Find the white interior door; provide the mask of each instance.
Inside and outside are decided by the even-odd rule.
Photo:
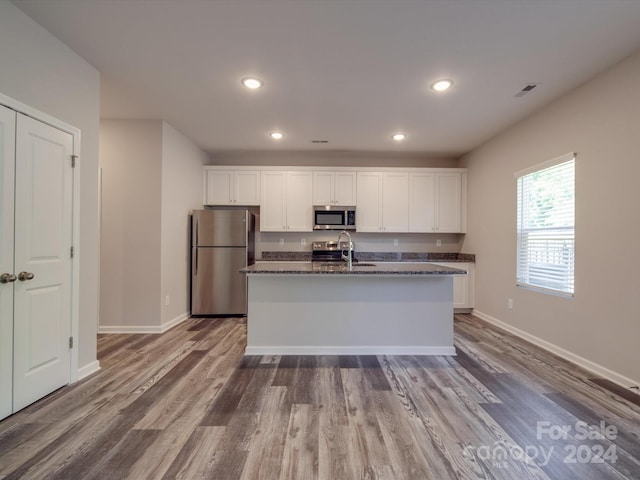
[[[58,388],[70,382],[71,290],[72,274],[70,252],[72,241],[72,209],[73,175],[71,161],[73,150],[73,136],[67,133],[18,113],[16,143],[16,166],[14,271],[18,278],[14,285],[14,335],[13,410],[17,411]]]
[[[12,406],[13,346],[13,308],[14,286],[13,278],[14,270],[14,176],[15,154],[15,112],[0,105],[0,251],[0,275],[5,275],[4,283],[0,283],[0,419],[10,415],[13,410]]]

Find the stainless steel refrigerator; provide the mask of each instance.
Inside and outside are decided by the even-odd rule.
[[[247,311],[247,287],[246,274],[238,272],[240,269],[254,263],[254,235],[255,217],[248,210],[230,209],[226,210],[194,210],[191,217],[191,315],[245,315]]]

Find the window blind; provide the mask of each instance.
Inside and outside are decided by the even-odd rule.
[[[517,175],[517,285],[573,297],[574,290],[575,198],[575,154],[559,157],[558,162],[546,163],[540,169]]]

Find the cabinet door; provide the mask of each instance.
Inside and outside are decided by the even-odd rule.
[[[313,205],[323,206],[334,205],[334,182],[335,178],[333,172],[318,171],[313,173]]]
[[[286,231],[286,172],[282,171],[263,171],[261,177],[260,231]]]
[[[384,232],[407,232],[409,223],[409,199],[408,188],[409,186],[407,173],[385,173],[383,177],[382,204],[382,223]]]
[[[14,195],[15,141],[15,112],[0,105],[0,203],[2,207],[0,211],[0,274],[14,274]],[[0,420],[13,412],[12,403],[13,391],[12,378],[13,356],[13,311],[14,283],[0,283]]]
[[[409,232],[415,232],[430,233],[434,232],[435,223],[435,175],[431,173],[411,173],[409,177]]]
[[[434,264],[448,267],[461,269],[469,272],[465,275],[457,275],[453,277],[454,290],[453,301],[453,307],[468,309],[473,308],[473,284],[474,274],[473,269],[474,265],[469,263],[452,262],[448,263],[444,262],[438,262]]]
[[[206,187],[205,200],[205,205],[229,205],[233,204],[233,177],[234,171],[205,170],[205,183]]]
[[[308,171],[292,171],[287,173],[286,186],[286,209],[287,231],[304,232],[311,232],[313,228],[312,173]]]
[[[356,172],[336,172],[334,178],[334,201],[336,205],[345,206],[356,206],[356,193],[357,177]]]
[[[436,198],[436,232],[453,233],[461,232],[461,191],[462,177],[460,173],[437,173]]]
[[[382,174],[378,172],[359,172],[357,176],[357,195],[356,228],[358,232],[380,232],[382,228]]]
[[[234,171],[234,204],[243,206],[248,205],[260,205],[260,171]]]

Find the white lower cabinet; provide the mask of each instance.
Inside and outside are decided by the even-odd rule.
[[[461,309],[470,310],[474,308],[475,299],[474,292],[474,279],[475,275],[474,268],[475,267],[474,263],[454,262],[429,262],[437,265],[465,270],[467,271],[467,275],[460,275],[454,276],[454,298],[453,303],[454,309]]]
[[[262,171],[261,192],[260,231],[285,232],[309,232],[313,231],[312,176],[312,171],[274,171]]]

